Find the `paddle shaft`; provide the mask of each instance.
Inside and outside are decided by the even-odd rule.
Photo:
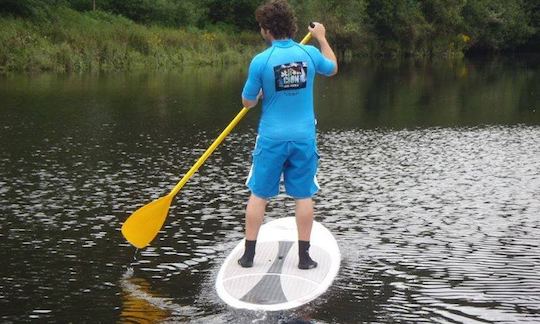
[[[249,110],[249,108],[243,107],[242,109],[223,131],[214,141],[184,176],[180,181],[171,191],[168,195],[174,197],[194,174],[195,174],[208,158],[222,142],[225,138],[243,118]],[[300,43],[305,45],[311,38],[311,33],[308,33],[302,40]]]
[[[229,134],[245,115],[249,110],[249,108],[244,107],[229,124],[224,130],[214,141],[210,146],[197,161],[184,176],[176,186],[172,190],[169,195],[175,196],[179,191],[200,167],[221,143],[225,138]]]

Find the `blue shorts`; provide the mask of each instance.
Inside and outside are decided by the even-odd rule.
[[[279,192],[280,181],[283,177],[286,193],[290,196],[296,199],[311,198],[319,189],[316,177],[319,157],[317,150],[315,139],[296,141],[278,141],[259,136],[253,153],[253,163],[246,184],[255,196],[266,199],[276,196]]]

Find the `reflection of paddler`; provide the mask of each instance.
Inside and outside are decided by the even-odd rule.
[[[122,296],[123,304],[121,312],[121,322],[151,323],[160,322],[166,320],[171,320],[171,316],[175,316],[172,320],[177,320],[181,321],[195,313],[197,309],[191,306],[183,306],[172,302],[170,298],[160,296],[151,290],[150,284],[144,278],[137,278],[133,277],[133,270],[129,269],[124,275],[120,282],[123,292]]]
[[[123,303],[120,316],[122,322],[149,323],[161,322],[170,317],[172,312],[169,310],[158,307],[151,302],[152,299],[159,298],[154,296],[150,289],[150,286],[146,280],[141,278],[132,278],[124,278],[121,285],[123,289],[122,299]]]

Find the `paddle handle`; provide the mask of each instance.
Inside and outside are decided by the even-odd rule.
[[[310,32],[301,40],[300,44],[306,44],[310,41],[312,37],[311,32]]]
[[[171,191],[168,196],[174,197],[193,175],[204,163],[208,158],[241,120],[249,110],[248,108],[244,107],[242,109],[218,137],[214,141],[210,146],[190,169],[184,176],[180,181]],[[301,40],[300,44],[305,44],[309,42],[312,36],[310,32]],[[313,23],[309,24],[313,27]]]

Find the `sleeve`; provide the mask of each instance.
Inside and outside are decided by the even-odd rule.
[[[314,62],[316,68],[316,72],[323,75],[327,76],[331,75],[334,71],[336,66],[334,62],[328,59],[321,53],[319,49],[313,46],[307,46],[309,52]]]
[[[262,87],[262,76],[261,71],[260,64],[258,64],[258,57],[255,57],[251,62],[249,67],[248,76],[243,89],[242,94],[242,98],[249,100],[256,100],[257,96],[259,92]]]

